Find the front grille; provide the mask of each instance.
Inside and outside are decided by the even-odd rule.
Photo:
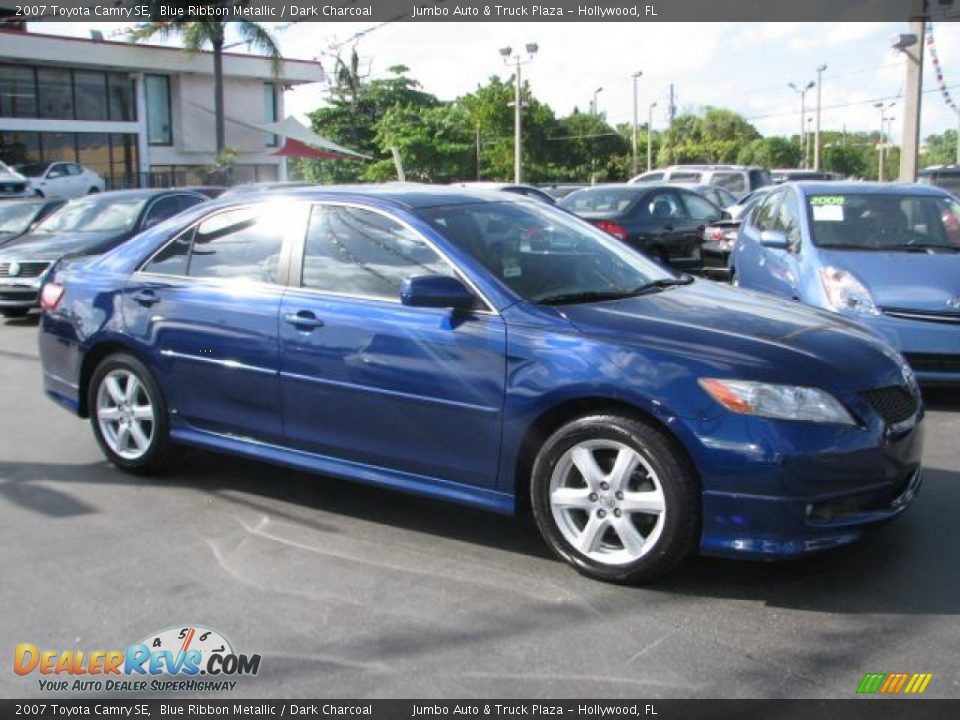
[[[23,183],[0,183],[0,193],[22,193],[25,189],[26,185]]]
[[[36,261],[32,262],[22,262],[18,263],[8,262],[0,262],[0,277],[13,277],[32,278],[40,276],[46,270],[50,263],[43,261]],[[16,269],[16,273],[11,271]]]
[[[960,373],[960,355],[907,353],[905,357],[912,369],[916,372],[953,372]]]
[[[918,409],[918,402],[915,396],[908,390],[901,386],[893,386],[862,392],[861,396],[877,411],[888,425],[895,425],[903,422],[914,416]]]
[[[914,310],[895,308],[883,308],[883,312],[889,316],[920,321],[945,323],[960,324],[960,312],[954,311],[942,311]]]
[[[0,289],[0,301],[17,301],[17,302],[34,300],[35,302],[39,297],[39,293],[35,290],[28,289],[20,290],[6,290]]]

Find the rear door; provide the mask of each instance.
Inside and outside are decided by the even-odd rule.
[[[286,276],[290,242],[304,230],[307,204],[292,201],[217,210],[180,234],[152,257],[132,278],[124,294],[124,317],[128,333],[143,344],[160,376],[175,423],[193,429],[274,442],[283,441],[279,378],[278,321]]]
[[[293,283],[282,304],[280,327],[281,376],[286,442],[294,447],[371,466],[479,486],[493,487],[497,476],[506,366],[504,322],[479,296],[476,312],[456,312],[442,308],[408,307],[400,303],[400,284],[407,276],[427,274],[458,274],[423,235],[395,216],[367,207],[332,202],[314,204],[299,267],[293,262]]]

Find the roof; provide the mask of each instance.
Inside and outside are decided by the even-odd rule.
[[[191,53],[176,47],[112,40],[100,40],[12,30],[0,27],[0,59],[22,63],[63,65],[63,58],[69,58],[69,66],[133,71],[213,74],[213,57],[210,51]],[[251,54],[223,52],[225,77],[248,77],[269,80],[275,76],[269,58]],[[320,82],[325,79],[323,68],[318,61],[286,58],[280,71],[279,81],[288,84]]]
[[[101,193],[95,193],[72,198],[72,200],[93,200],[105,198],[111,199],[136,198],[149,198],[162,195],[171,194],[191,194],[200,195],[202,194],[189,188],[157,188],[153,189],[140,189],[118,190]]]
[[[793,181],[784,183],[777,187],[795,187],[805,194],[842,194],[847,193],[888,195],[905,194],[939,196],[949,195],[943,190],[935,186],[913,183],[888,183],[853,181]]]
[[[254,198],[274,200],[282,196],[310,199],[348,198],[349,197],[380,200],[411,209],[490,202],[530,202],[542,205],[540,201],[486,189],[476,189],[412,183],[396,183],[328,186],[312,186],[293,188],[288,191],[274,191],[269,193],[247,194],[241,196],[246,202]],[[240,196],[234,195],[231,199],[236,200]]]

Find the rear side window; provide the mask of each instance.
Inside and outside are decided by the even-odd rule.
[[[561,199],[559,203],[560,207],[575,212],[594,212],[625,213],[645,191],[641,188],[631,187],[611,187],[609,188],[594,188],[577,191]]]
[[[149,261],[143,269],[146,272],[157,274],[182,276],[186,276],[193,233],[193,228],[190,228],[165,246]]]
[[[774,184],[774,179],[771,173],[766,170],[756,170],[749,170],[751,188],[756,188]]]
[[[690,217],[696,220],[714,220],[719,219],[721,213],[720,209],[707,200],[693,193],[687,193],[685,192],[680,194],[684,204]]]
[[[684,218],[685,214],[676,195],[672,192],[654,192],[642,201],[643,216],[657,220]]]
[[[667,178],[669,182],[689,184],[696,184],[701,182],[702,175],[700,172],[680,171],[673,171],[668,173]]]
[[[709,183],[715,185],[737,194],[742,194],[748,190],[746,179],[742,173],[717,172],[713,174]]]
[[[303,261],[302,286],[335,294],[398,300],[402,281],[411,276],[429,274],[455,276],[452,267],[417,234],[398,222],[373,211],[353,207],[334,205],[315,205],[311,213],[306,239]]]
[[[271,214],[264,215],[252,209],[239,209],[218,214],[201,222],[195,230],[187,274],[192,277],[241,279],[271,283],[275,283],[280,254],[286,229],[284,223],[270,222]]]
[[[759,205],[753,214],[753,223],[754,229],[761,230],[771,229],[775,215],[775,211],[782,195],[782,192],[768,195]]]

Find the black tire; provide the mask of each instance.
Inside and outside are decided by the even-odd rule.
[[[91,187],[88,191],[87,195],[95,194],[100,192],[99,188],[95,187]]]
[[[29,308],[0,308],[0,314],[5,318],[21,318],[26,316],[29,312]]]
[[[166,403],[162,393],[151,372],[141,361],[131,355],[124,353],[117,353],[103,359],[93,372],[88,389],[88,404],[90,420],[96,440],[109,461],[120,469],[133,474],[145,475],[156,474],[166,469],[174,458],[175,453],[169,437],[169,421]],[[116,370],[123,370],[136,376],[145,392],[154,411],[153,427],[148,448],[141,456],[134,459],[123,457],[112,449],[104,436],[98,415],[98,392],[107,375]]]
[[[651,581],[672,569],[694,551],[699,541],[701,500],[699,482],[694,470],[669,437],[655,427],[631,418],[614,415],[593,415],[580,418],[563,426],[549,437],[540,450],[533,467],[531,483],[531,498],[535,519],[544,538],[554,553],[584,575],[597,580],[623,584],[636,584]],[[586,440],[609,440],[625,445],[634,450],[656,473],[663,496],[665,510],[659,535],[650,549],[633,562],[619,564],[606,564],[589,557],[576,548],[564,537],[553,514],[550,498],[550,484],[554,468],[569,449]]]
[[[39,189],[35,189],[34,191],[34,195],[39,198],[43,198],[45,197],[43,192]]]

